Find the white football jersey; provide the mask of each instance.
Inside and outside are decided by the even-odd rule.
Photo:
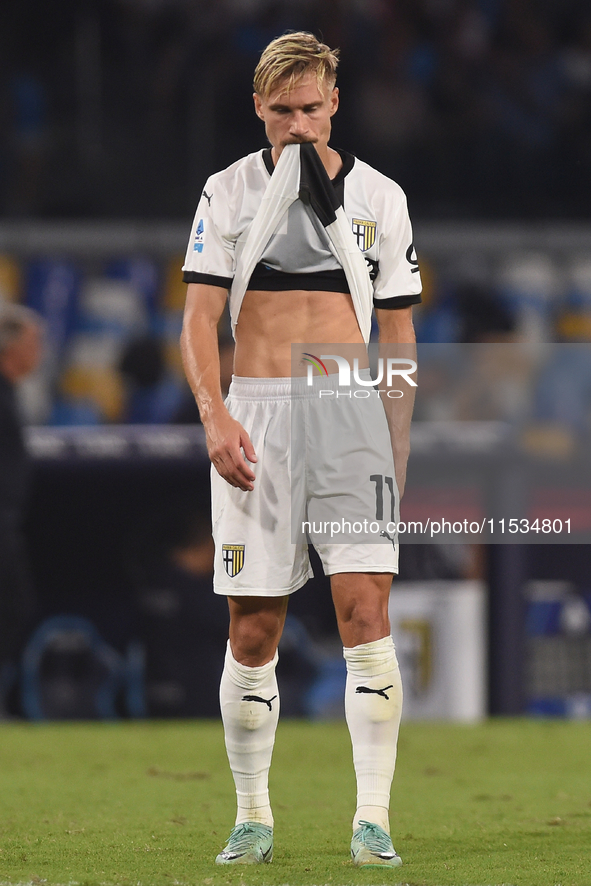
[[[332,183],[368,267],[373,285],[373,304],[381,308],[400,308],[420,302],[421,283],[405,196],[401,188],[393,181],[348,153],[340,151],[343,162],[342,168]],[[271,152],[269,148],[249,155],[207,179],[197,210],[183,268],[185,282],[207,283],[231,289],[238,257],[273,172]],[[291,205],[263,251],[248,288],[281,290],[298,289],[349,291],[346,277],[325,228],[311,207],[298,199]]]

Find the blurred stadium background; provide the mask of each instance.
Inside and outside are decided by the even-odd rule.
[[[504,380],[500,397],[445,398],[429,373],[417,412],[418,460],[441,461],[441,422],[457,423],[446,439],[448,454],[494,461],[500,441],[471,446],[457,420],[514,427],[550,460],[574,448],[585,466],[591,425],[591,218],[591,11],[584,0],[316,0],[64,0],[58,4],[4,0],[0,19],[0,298],[34,307],[47,321],[46,352],[42,367],[19,391],[34,472],[25,530],[38,608],[21,656],[0,669],[1,706],[9,713],[35,718],[214,716],[226,631],[225,602],[211,595],[211,545],[208,522],[209,472],[197,412],[182,374],[178,346],[184,296],[180,268],[195,205],[207,175],[265,144],[263,132],[251,109],[251,77],[259,52],[271,38],[289,28],[313,30],[342,51],[341,100],[333,140],[399,181],[408,194],[425,291],[415,322],[422,344],[520,342],[526,350],[554,341],[576,346],[577,395],[562,409],[528,407],[516,382]],[[591,561],[588,545],[477,545],[467,543],[402,546],[400,587],[393,594],[393,626],[407,676],[407,716],[477,719],[489,713],[591,717]],[[287,714],[321,718],[340,714],[344,672],[326,580],[320,575],[294,597],[281,653],[282,708]],[[545,489],[551,505],[580,509],[580,531],[590,530],[591,491],[583,470],[579,483]],[[415,512],[430,494],[419,462],[408,489]],[[222,332],[224,385],[231,370],[231,344],[226,326]],[[443,511],[463,506],[456,489]]]

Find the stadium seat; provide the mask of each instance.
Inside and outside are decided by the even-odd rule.
[[[25,304],[38,311],[47,323],[47,340],[54,355],[59,356],[76,325],[78,296],[80,285],[80,274],[78,268],[72,263],[54,259],[45,259],[30,263],[26,271],[25,294]]]
[[[73,415],[78,413],[81,407],[85,412],[90,408],[95,410],[101,421],[115,422],[120,418],[123,406],[123,388],[121,379],[115,369],[109,366],[94,366],[90,364],[75,364],[68,367],[61,378],[60,389],[66,400],[74,410]]]
[[[558,320],[558,331],[562,339],[569,341],[582,341],[586,342],[591,340],[591,259],[585,256],[577,256],[572,261],[568,270],[567,290],[563,305],[563,311]]]
[[[62,407],[69,407],[60,409],[61,421],[56,423],[64,424],[69,411],[72,415],[72,424],[81,423],[75,418],[79,413],[88,411],[89,407],[96,412],[99,421],[116,421],[120,418],[123,407],[124,395],[122,379],[116,369],[122,347],[122,338],[116,333],[112,332],[76,332],[71,340],[58,388]]]
[[[21,269],[19,264],[13,257],[6,255],[0,255],[0,301],[4,300],[12,302],[19,301],[21,289]]]
[[[513,310],[517,321],[517,332],[525,341],[538,342],[551,341],[553,337],[552,324],[556,303],[562,292],[563,284],[557,268],[551,256],[545,253],[524,252],[510,255],[499,270],[499,285],[502,293]]]
[[[156,322],[155,331],[163,340],[166,366],[172,373],[174,377],[184,380],[184,372],[181,361],[179,342],[182,324],[187,288],[183,281],[181,268],[184,260],[184,256],[175,256],[169,262],[166,269],[160,312]]]
[[[183,282],[181,269],[184,261],[184,256],[178,254],[170,260],[167,266],[164,284],[164,290],[162,302],[160,309],[166,312],[183,312],[187,289],[186,284]]]
[[[78,329],[88,335],[98,335],[125,338],[145,332],[149,323],[148,310],[143,296],[132,283],[124,280],[109,279],[104,277],[92,277],[85,282],[81,290],[79,306]]]
[[[101,424],[103,420],[103,416],[100,410],[96,404],[89,400],[81,400],[58,396],[54,401],[48,421],[49,426],[60,427],[87,426],[93,426]]]
[[[158,300],[160,289],[160,276],[158,268],[152,260],[146,257],[137,256],[114,259],[108,262],[105,267],[104,275],[110,281],[120,281],[129,286],[140,296],[144,307],[149,317],[153,318],[159,310]]]

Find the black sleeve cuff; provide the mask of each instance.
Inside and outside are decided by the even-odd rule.
[[[421,293],[398,296],[382,299],[373,298],[373,304],[375,308],[382,309],[398,309],[421,303],[422,302]]]
[[[188,283],[199,283],[216,286],[229,290],[232,286],[233,278],[226,277],[185,270],[183,273],[183,282]]]

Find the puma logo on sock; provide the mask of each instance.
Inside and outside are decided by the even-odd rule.
[[[251,701],[263,703],[267,705],[270,711],[272,711],[272,701],[276,699],[277,695],[273,696],[271,699],[267,700],[258,696],[254,695],[246,695],[242,697],[242,701]],[[385,688],[390,688],[389,686]]]
[[[379,695],[383,697],[387,700],[389,700],[389,696],[386,694],[386,690],[393,688],[393,683],[381,689],[374,689],[364,686],[360,686],[356,688],[356,693],[361,694],[375,694]]]

